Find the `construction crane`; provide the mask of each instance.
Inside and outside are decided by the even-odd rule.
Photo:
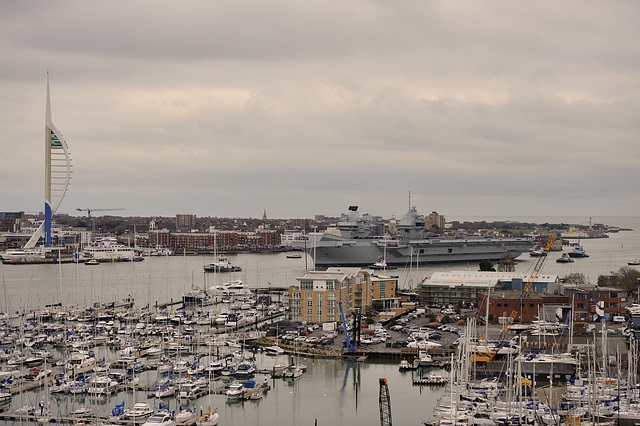
[[[380,426],[391,426],[392,424],[391,410],[390,397],[387,380],[386,378],[379,378],[380,391],[379,392]]]
[[[493,359],[505,343],[504,339],[509,331],[519,312],[518,308],[522,305],[522,301],[527,297],[537,277],[545,262],[548,253],[557,237],[553,234],[547,242],[543,250],[544,252],[542,256],[539,256],[535,264],[527,282],[524,286],[519,298],[515,306],[510,315],[507,319],[504,325],[496,345],[493,350],[490,351],[481,335],[480,337],[485,347],[486,354],[476,353],[474,357],[476,362],[484,362],[493,360]],[[489,303],[488,299],[486,303]]]
[[[80,208],[79,208],[75,209],[78,211],[86,211],[90,227],[91,227],[93,233],[95,234],[95,225],[92,221],[91,216],[91,212],[104,211],[117,211],[126,210],[123,208],[103,209]]]
[[[350,339],[345,318],[342,306],[342,302],[338,302],[339,307],[342,321],[342,325],[345,336],[345,344],[347,351],[352,352],[356,350],[358,345],[359,329],[360,325],[356,318],[354,318],[354,322],[353,326],[354,330],[354,338],[353,343]]]

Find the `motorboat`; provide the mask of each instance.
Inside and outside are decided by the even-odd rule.
[[[226,256],[220,255],[217,262],[213,262],[203,267],[205,272],[241,272],[242,268],[238,266],[232,265]]]
[[[163,410],[150,416],[147,420],[142,426],[175,426],[177,419],[175,422],[171,417],[171,413],[167,411]]]
[[[251,295],[251,291],[244,283],[241,279],[237,279],[239,280],[234,280],[223,283],[222,285],[212,286],[208,288],[208,292],[213,296],[234,297],[243,297]]]
[[[297,252],[292,252],[294,253],[287,254],[286,257],[290,259],[297,259],[302,258],[302,257],[301,253]]]
[[[431,355],[429,354],[425,351],[424,350],[420,350],[418,356],[419,362],[419,366],[422,367],[429,367],[433,366],[433,361]]]
[[[304,369],[299,366],[295,365],[290,365],[284,370],[283,375],[284,378],[297,378],[301,376],[304,372]]]
[[[407,360],[403,359],[399,364],[399,370],[408,370],[412,369],[412,366]]]
[[[255,366],[251,363],[247,361],[243,361],[237,366],[235,376],[238,377],[249,377],[254,375],[256,370]]]
[[[229,386],[226,392],[226,394],[227,398],[232,399],[238,399],[242,398],[245,388],[243,383],[238,382],[234,382],[229,385]]]
[[[543,249],[537,249],[535,250],[531,250],[528,254],[532,257],[540,257],[545,256],[549,253]]]
[[[566,253],[563,253],[561,257],[557,259],[556,260],[557,263],[570,263],[574,262],[572,258]]]
[[[101,396],[108,395],[116,391],[118,386],[118,382],[114,381],[108,376],[98,376],[91,378],[88,382],[87,389],[88,395]]]
[[[267,355],[271,355],[275,356],[278,355],[282,355],[285,353],[284,349],[279,346],[275,345],[273,346],[264,347],[264,351]]]
[[[632,266],[640,265],[640,259],[637,259],[637,258],[632,261],[628,262],[628,265],[634,265]]]
[[[180,399],[192,399],[197,398],[200,392],[200,387],[194,383],[190,382],[188,383],[184,383],[180,385],[179,390],[177,397]]]
[[[124,420],[137,420],[146,419],[153,414],[153,410],[148,403],[136,402],[133,407],[124,411],[122,415]]]
[[[98,265],[101,263],[96,259],[90,259],[86,261],[83,263],[86,265]]]
[[[569,256],[572,257],[580,258],[589,257],[589,256],[581,245],[576,245],[571,252],[568,253]]]

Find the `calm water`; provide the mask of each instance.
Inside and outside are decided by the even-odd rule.
[[[67,264],[63,265],[0,265],[0,273],[4,279],[0,294],[0,310],[17,311],[34,309],[53,303],[84,306],[96,302],[118,301],[130,295],[135,298],[136,306],[179,299],[193,285],[200,287],[213,285],[229,279],[242,278],[250,287],[287,286],[298,282],[294,279],[305,274],[305,259],[287,259],[284,253],[272,254],[241,254],[229,257],[232,263],[243,267],[243,272],[236,274],[204,274],[201,266],[214,260],[210,257],[183,257],[149,258],[139,263],[118,263],[93,266]],[[211,396],[211,407],[217,407],[221,415],[220,425],[260,424],[301,425],[327,425],[379,423],[378,395],[380,377],[388,378],[394,424],[419,425],[423,419],[431,420],[432,409],[444,389],[412,386],[411,373],[399,373],[396,363],[356,363],[339,360],[307,359],[308,372],[296,381],[274,380],[270,382],[273,387],[262,400],[228,404],[224,395]],[[617,270],[631,260],[640,257],[640,218],[604,218],[597,221],[612,225],[628,227],[635,230],[611,235],[608,239],[583,240],[582,244],[591,257],[577,260],[572,264],[557,264],[554,259],[560,255],[552,252],[542,272],[563,276],[575,272],[583,273],[594,283],[599,275]],[[424,277],[435,272],[477,268],[476,264],[466,265],[455,264],[396,270],[402,288],[414,287]],[[66,397],[52,400],[54,412],[66,413],[90,401],[82,397]],[[133,401],[133,394],[123,392],[100,401],[99,405],[104,413],[110,412],[115,404],[125,401],[128,407]],[[28,403],[35,404],[42,398],[42,393],[31,392],[14,398],[11,408],[17,408]],[[584,218],[522,218],[521,221],[545,222],[588,223]],[[524,254],[518,260],[517,271],[527,272],[535,260]],[[257,354],[259,367],[268,368],[273,364],[275,358]],[[195,409],[209,406],[209,397],[204,397],[188,405]],[[148,372],[142,381],[155,381],[154,373]],[[138,394],[135,400],[153,402]],[[215,387],[224,385],[219,378]],[[176,409],[173,400],[170,408]]]

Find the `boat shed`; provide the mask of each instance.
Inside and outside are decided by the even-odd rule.
[[[530,276],[522,273],[510,272],[478,271],[452,271],[448,272],[436,272],[430,277],[423,280],[418,287],[418,293],[420,301],[427,306],[455,306],[460,304],[464,307],[478,306],[478,293],[486,293],[489,288],[492,292],[497,288],[507,290],[522,290],[523,284],[527,282]],[[532,290],[556,294],[560,291],[560,281],[558,275],[538,275],[534,281]]]

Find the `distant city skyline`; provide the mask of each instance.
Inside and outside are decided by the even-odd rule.
[[[178,213],[223,217],[261,217],[310,218],[317,214],[339,216],[352,204],[373,215],[403,217],[411,201],[423,215],[435,211],[447,217],[640,217],[639,161],[640,53],[635,45],[639,35],[640,3],[617,0],[550,3],[479,1],[384,3],[367,1],[306,3],[278,0],[269,3],[189,1],[169,4],[143,0],[127,3],[126,14],[120,2],[61,2],[8,2],[2,5],[0,54],[6,59],[0,66],[0,120],[5,148],[0,159],[2,211],[40,212],[43,208],[43,135],[47,69],[50,73],[52,118],[69,145],[73,166],[72,184],[58,212],[82,217],[76,209],[124,208],[123,216],[172,216]]]

